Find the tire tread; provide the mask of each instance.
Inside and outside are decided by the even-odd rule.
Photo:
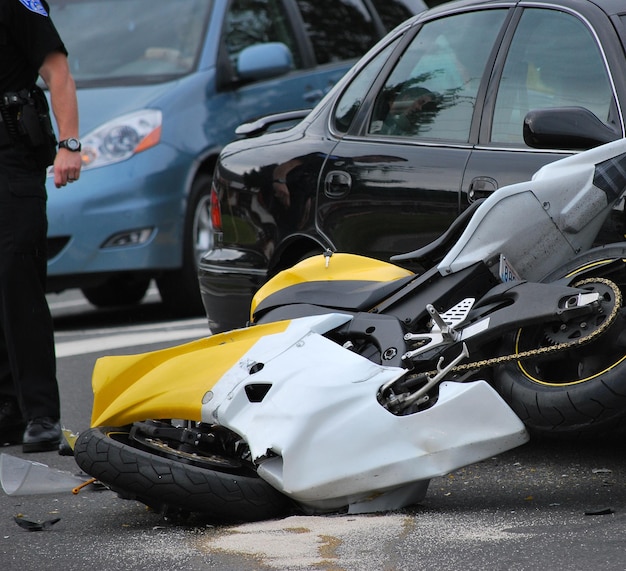
[[[91,428],[80,434],[75,445],[74,456],[79,467],[88,474],[96,478],[126,499],[135,499],[163,513],[186,512],[205,515],[216,521],[252,521],[275,518],[286,514],[289,507],[288,499],[259,477],[231,474],[187,464],[140,449],[110,437],[110,432],[120,430],[106,427]]]

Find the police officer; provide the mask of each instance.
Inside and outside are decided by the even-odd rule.
[[[45,295],[47,218],[45,181],[47,165],[54,164],[54,184],[59,188],[79,178],[81,165],[80,143],[78,139],[78,116],[75,84],[68,65],[66,49],[49,16],[49,6],[45,0],[0,0],[0,444],[22,444],[24,452],[31,452],[58,449],[61,439],[60,412],[52,322]],[[46,101],[36,83],[40,76],[48,88],[59,137],[58,149],[50,120]]]

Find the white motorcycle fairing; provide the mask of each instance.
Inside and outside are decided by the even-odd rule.
[[[204,397],[201,420],[227,427],[242,436],[248,444],[259,475],[269,483],[313,513],[349,506],[350,514],[401,508],[425,497],[430,479],[526,443],[528,435],[521,421],[484,380],[467,383],[445,382],[441,384],[437,401],[427,410],[404,416],[395,416],[378,403],[377,392],[382,385],[407,373],[405,369],[378,365],[325,338],[323,334],[350,320],[351,316],[341,313],[294,319],[284,332],[262,337],[216,384]]]

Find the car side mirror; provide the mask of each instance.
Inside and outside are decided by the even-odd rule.
[[[240,52],[237,63],[237,74],[240,81],[248,81],[273,78],[287,73],[293,69],[293,57],[290,50],[285,44],[278,42],[269,42],[271,43],[256,44],[248,47]]]
[[[526,144],[531,147],[541,149],[553,149],[584,150],[619,139],[621,135],[617,133],[600,120],[595,114],[583,107],[565,107],[557,108],[531,110],[525,117],[523,125],[523,137]]]

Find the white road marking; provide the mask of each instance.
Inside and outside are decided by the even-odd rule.
[[[179,342],[185,340],[193,340],[209,336],[211,332],[205,319],[200,318],[172,322],[98,329],[85,331],[59,332],[55,333],[56,354],[58,358],[104,351],[121,348],[168,342]],[[82,338],[67,340],[70,336],[74,338],[79,335]]]
[[[198,339],[207,335],[203,335],[201,331],[197,329],[180,329],[182,330],[162,331],[156,331],[141,333],[132,333],[102,337],[95,337],[91,339],[86,339],[56,343],[56,355],[58,358],[105,351],[120,348],[154,344],[163,342]]]
[[[71,307],[88,306],[84,299],[74,299],[76,300],[71,300],[52,302],[48,299],[48,303],[50,310],[66,308]]]
[[[98,329],[63,331],[58,331],[54,334],[59,338],[71,336],[72,337],[79,335],[85,336],[92,335],[110,335],[133,332],[149,332],[157,330],[164,330],[174,332],[178,328],[190,329],[195,328],[198,332],[200,336],[205,336],[210,333],[206,319],[202,318],[195,318],[191,319],[163,322],[155,322],[139,325],[126,325],[114,327],[106,327]]]

